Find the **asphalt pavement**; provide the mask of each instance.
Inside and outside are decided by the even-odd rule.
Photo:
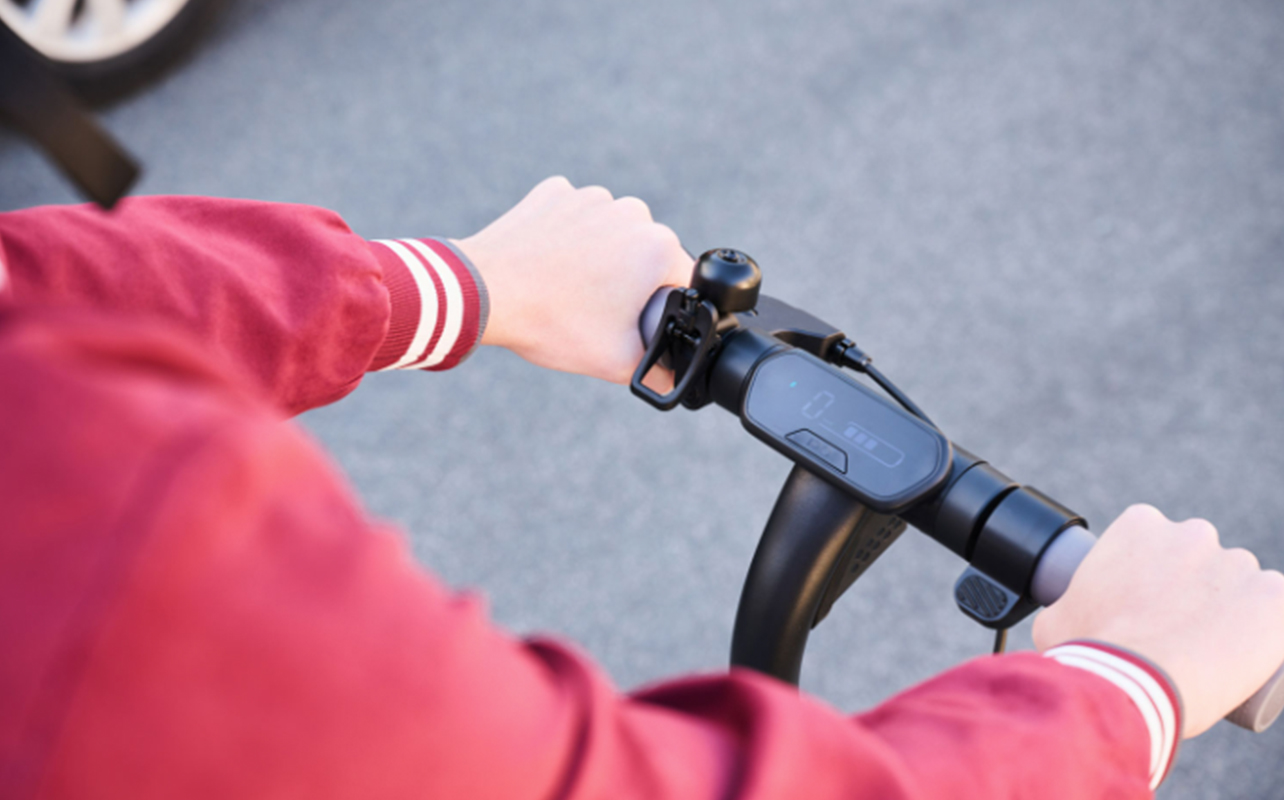
[[[644,198],[693,252],[726,245],[749,251],[764,268],[764,290],[842,326],[959,443],[1084,514],[1098,531],[1131,502],[1152,502],[1174,517],[1207,516],[1231,544],[1252,548],[1267,567],[1284,568],[1284,10],[1277,2],[873,2],[760,0],[613,2],[236,0],[188,66],[104,115],[105,122],[147,165],[140,193],[191,193],[311,203],[336,209],[363,236],[468,235],[550,173]],[[788,465],[717,408],[660,414],[618,387],[539,370],[506,353],[484,349],[453,373],[375,375],[347,400],[302,418],[347,473],[373,513],[402,524],[424,564],[455,585],[485,592],[497,621],[518,632],[556,632],[591,652],[623,688],[725,664],[739,586]],[[853,711],[988,649],[990,636],[955,610],[949,591],[963,563],[912,531],[869,571],[812,637],[803,687]],[[1258,737],[1224,725],[1185,745],[1161,798],[1284,798],[1284,724]],[[25,142],[0,134],[0,210],[75,198]],[[1029,648],[1028,622],[1013,643]]]

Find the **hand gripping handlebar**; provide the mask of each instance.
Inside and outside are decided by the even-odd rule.
[[[1031,596],[1038,605],[1045,606],[1059,599],[1069,585],[1070,579],[1097,539],[1083,527],[1073,526],[1056,537],[1042,554],[1035,569],[1031,586]],[[1284,709],[1284,665],[1281,665],[1267,682],[1246,701],[1225,717],[1228,721],[1251,731],[1260,733],[1272,725]]]
[[[630,385],[635,394],[664,411],[681,404],[692,410],[714,403],[738,415],[749,432],[796,463],[773,510],[745,580],[732,639],[731,661],[797,684],[809,631],[825,617],[834,603],[910,524],[958,554],[969,564],[953,589],[960,610],[987,627],[1003,631],[1060,597],[1095,541],[1083,518],[1032,487],[1020,485],[984,461],[948,440],[915,404],[874,368],[869,357],[843,332],[809,314],[758,292],[762,273],[751,258],[733,249],[707,251],[696,263],[691,289],[657,291],[638,323],[647,352]],[[1258,733],[1273,723],[1284,707],[1283,665],[1265,685],[1226,719]],[[663,395],[642,382],[657,364],[675,371],[675,387]],[[844,366],[865,374],[897,401],[897,406],[840,370]]]

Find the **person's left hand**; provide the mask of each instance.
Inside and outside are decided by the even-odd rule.
[[[605,188],[594,186],[577,189],[563,176],[543,180],[514,207],[477,234],[454,242],[473,262],[486,284],[491,312],[481,343],[506,347],[536,365],[595,377],[618,383],[627,383],[644,353],[638,330],[638,316],[653,293],[663,285],[687,286],[694,264],[671,229],[654,221],[646,204],[633,196],[615,200]]]

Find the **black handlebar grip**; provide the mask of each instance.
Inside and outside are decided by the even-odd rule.
[[[657,290],[647,303],[639,317],[639,333],[644,347],[648,349],[658,330],[669,295],[677,287],[665,286]]]

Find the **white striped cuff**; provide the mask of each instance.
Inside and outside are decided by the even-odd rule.
[[[479,344],[487,319],[488,305],[485,287],[475,269],[463,254],[443,239],[399,239],[372,242],[383,254],[384,280],[390,296],[390,321],[384,344],[368,368],[373,371],[397,369],[447,369],[461,362]]]
[[[1126,650],[1094,641],[1076,641],[1050,648],[1043,655],[1066,665],[1090,672],[1112,683],[1126,694],[1141,714],[1150,735],[1150,761],[1149,766],[1150,788],[1156,789],[1170,771],[1181,735],[1181,704],[1175,688],[1165,674],[1149,661]]]

